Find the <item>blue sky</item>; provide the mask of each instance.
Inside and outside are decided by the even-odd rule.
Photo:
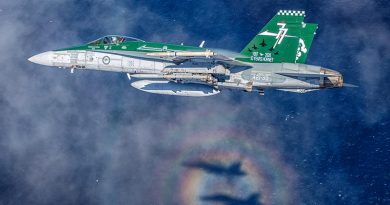
[[[106,0],[84,1],[10,1],[0,0],[0,53],[0,149],[0,204],[206,204],[198,200],[198,194],[212,194],[217,191],[244,198],[252,192],[259,192],[261,204],[389,204],[389,87],[388,83],[390,58],[388,2],[367,0],[293,1],[120,1]],[[154,95],[134,90],[124,74],[87,71],[79,71],[72,75],[68,70],[47,68],[29,63],[26,59],[39,52],[87,42],[108,34],[120,34],[138,37],[145,40],[197,45],[206,39],[206,46],[240,51],[272,16],[280,9],[297,9],[306,11],[306,21],[319,23],[319,27],[307,63],[335,69],[343,73],[346,82],[359,85],[360,88],[329,90],[301,95],[270,91],[262,98],[255,93],[227,92],[208,98],[188,98]],[[233,159],[242,160],[253,178],[239,180],[232,186],[219,179],[202,174],[196,175],[180,166],[180,162],[203,157],[227,163]]]

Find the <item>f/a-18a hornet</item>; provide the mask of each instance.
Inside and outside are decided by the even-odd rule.
[[[291,92],[302,93],[329,88],[338,88],[343,87],[343,77],[339,72],[319,66],[305,64],[318,24],[310,23],[304,23],[305,11],[280,10],[240,53],[233,52],[221,49],[212,49],[204,48],[204,42],[199,46],[191,46],[163,43],[149,42],[131,37],[111,35],[103,37],[86,44],[42,53],[29,58],[29,61],[39,64],[64,68],[68,68],[72,71],[79,69],[86,69],[126,73],[131,82],[131,86],[145,92],[181,96],[209,96],[217,94],[224,90],[239,90],[249,92],[255,91],[262,95],[266,89],[274,89]]]

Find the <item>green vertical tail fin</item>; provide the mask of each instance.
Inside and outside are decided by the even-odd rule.
[[[308,23],[304,23],[305,11],[300,11],[282,10],[278,12],[241,52],[244,57],[236,58],[239,60],[255,63],[279,63],[283,62],[296,63],[305,63],[310,48],[317,28],[317,24]]]

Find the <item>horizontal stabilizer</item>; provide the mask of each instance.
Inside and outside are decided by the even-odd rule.
[[[359,87],[359,86],[347,83],[343,83],[343,87],[357,88]]]

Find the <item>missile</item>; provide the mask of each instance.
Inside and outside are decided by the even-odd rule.
[[[217,82],[217,80],[213,77],[210,75],[199,75],[188,73],[177,73],[179,74],[173,73],[175,74],[169,74],[163,75],[163,78],[168,79],[175,79],[192,80],[196,80],[208,82]]]
[[[189,73],[208,74],[220,74],[229,75],[230,73],[230,71],[222,66],[223,65],[218,65],[211,68],[199,67],[167,67],[162,70],[163,73],[168,73],[166,74],[175,73]]]
[[[175,79],[188,80],[195,80],[207,82],[216,82],[216,79],[210,75],[203,75],[188,73],[173,73],[171,74],[163,74],[165,75],[157,74],[132,74],[131,77],[141,79],[159,79],[163,78],[169,80]]]
[[[253,88],[254,90],[253,83],[253,82],[240,83],[224,82],[217,82],[216,84],[218,87],[219,88],[236,89],[239,88],[245,90],[247,92],[252,92]]]
[[[169,52],[171,51],[165,52],[158,52],[148,53],[145,55],[156,57],[208,57],[206,58],[216,56],[216,53],[208,50],[209,51],[199,52],[189,52],[185,51],[177,52]]]

